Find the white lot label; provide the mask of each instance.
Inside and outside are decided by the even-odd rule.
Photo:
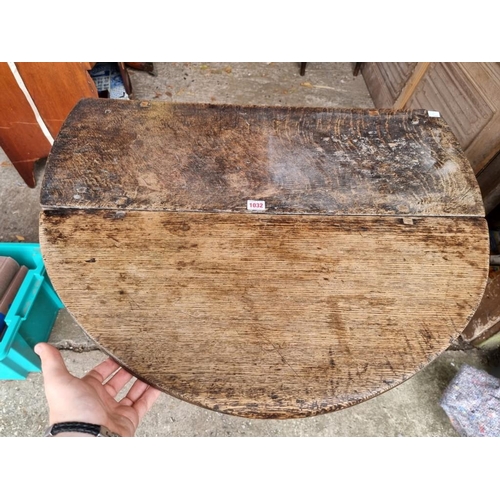
[[[264,211],[266,210],[265,201],[255,200],[247,200],[247,210],[256,211]]]
[[[431,117],[440,117],[440,115],[439,111],[428,110],[428,116]]]

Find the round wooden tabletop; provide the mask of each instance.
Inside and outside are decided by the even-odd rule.
[[[43,184],[40,241],[49,277],[66,307],[90,336],[119,363],[140,378],[174,396],[211,409],[245,417],[274,418],[302,417],[341,409],[374,396],[406,380],[442,352],[462,332],[479,304],[487,280],[489,252],[488,232],[480,193],[472,169],[444,120],[425,111],[399,111],[253,107],[83,99],[70,114],[52,148]]]

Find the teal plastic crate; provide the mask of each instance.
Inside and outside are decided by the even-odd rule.
[[[0,256],[10,256],[20,264],[28,267],[28,272],[5,318],[7,328],[0,343],[0,380],[24,380],[30,372],[39,372],[41,368],[39,358],[33,349],[37,343],[47,341],[59,311],[64,306],[54,290],[47,275],[40,250],[39,244],[23,243],[0,243]]]

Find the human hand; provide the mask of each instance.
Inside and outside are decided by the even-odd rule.
[[[35,352],[41,357],[45,391],[49,407],[49,415],[50,425],[57,423],[73,421],[102,425],[121,436],[134,436],[137,427],[144,416],[151,408],[161,392],[138,380],[134,383],[126,395],[119,401],[115,400],[117,393],[132,379],[132,375],[120,367],[116,362],[109,358],[95,367],[80,379],[70,374],[67,369],[60,353],[56,348],[46,343],[40,343],[35,346]],[[116,371],[116,373],[104,385],[103,382]]]

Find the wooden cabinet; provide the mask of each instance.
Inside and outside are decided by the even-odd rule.
[[[33,171],[35,162],[49,154],[53,140],[57,135],[62,124],[73,107],[82,97],[98,97],[97,89],[88,72],[93,67],[91,63],[72,62],[64,63],[10,63],[1,62],[0,67],[0,145],[26,183],[31,187],[36,186]]]
[[[399,63],[367,63],[363,65],[362,73],[376,107],[383,108],[429,109],[439,111],[450,127],[459,141],[477,176],[483,195],[487,214],[500,202],[494,194],[499,190],[500,178],[493,170],[498,170],[494,161],[500,150],[500,63],[415,63],[401,62]]]

